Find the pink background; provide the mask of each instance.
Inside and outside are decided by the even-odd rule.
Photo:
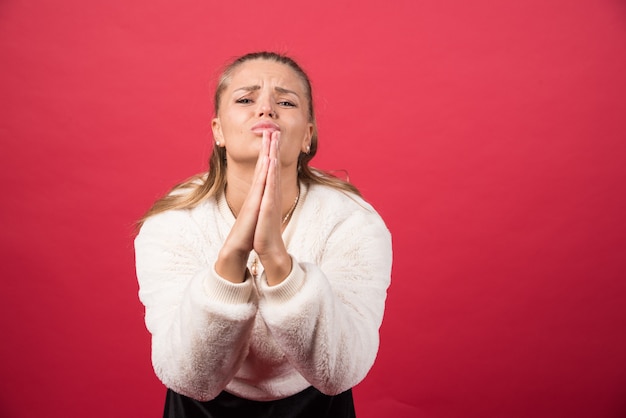
[[[616,0],[477,0],[264,2],[156,1],[4,0],[0,2],[0,176],[2,183],[0,269],[0,417],[158,417],[162,410],[164,390],[151,370],[149,340],[137,294],[132,245],[133,223],[154,200],[176,182],[205,169],[210,147],[211,92],[218,69],[232,57],[253,50],[267,49],[290,53],[310,72],[316,91],[321,147],[314,165],[326,169],[344,169],[386,220],[394,238],[395,260],[378,361],[366,380],[355,389],[358,417],[624,417],[626,406],[626,4]]]

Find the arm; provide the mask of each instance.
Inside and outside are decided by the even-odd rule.
[[[322,261],[317,265],[293,261],[293,269],[285,281],[279,285],[270,287],[262,279],[258,285],[260,292],[259,309],[273,336],[286,354],[292,364],[314,387],[327,394],[338,394],[354,386],[363,379],[373,364],[378,350],[379,342],[378,331],[382,321],[387,288],[390,282],[391,258],[391,240],[389,232],[380,218],[375,213],[359,211],[337,226],[327,240]]]
[[[241,283],[232,283],[219,277],[207,259],[215,259],[216,254],[204,255],[210,251],[217,252],[219,245],[209,245],[199,232],[186,211],[171,211],[156,216],[146,221],[135,241],[137,273],[140,287],[139,296],[146,309],[146,325],[152,336],[152,360],[155,372],[165,385],[178,392],[196,399],[205,400],[211,399],[219,394],[235,374],[247,354],[249,337],[257,310],[251,279]]]

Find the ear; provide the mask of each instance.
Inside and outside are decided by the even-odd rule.
[[[310,150],[311,142],[314,131],[314,126],[312,123],[308,123],[304,138],[303,139],[301,146],[301,152],[307,154],[308,154]]]
[[[212,119],[211,126],[214,140],[219,147],[224,147],[225,145],[225,141],[222,132],[221,124],[219,118],[215,117],[217,118]]]

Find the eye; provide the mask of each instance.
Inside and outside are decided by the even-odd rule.
[[[290,101],[283,100],[285,101],[280,101],[277,103],[281,106],[288,107],[296,107],[296,104]]]
[[[252,99],[243,97],[245,98],[236,99],[236,103],[243,104],[250,104],[252,103]]]

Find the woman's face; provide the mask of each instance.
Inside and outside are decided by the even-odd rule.
[[[304,83],[289,66],[272,61],[258,59],[243,63],[232,74],[228,85],[220,98],[219,115],[211,122],[215,140],[225,147],[229,164],[234,163],[250,164],[255,163],[261,148],[261,142],[264,131],[280,131],[280,159],[283,167],[296,166],[300,152],[307,152],[315,126],[308,120],[309,106]]]

